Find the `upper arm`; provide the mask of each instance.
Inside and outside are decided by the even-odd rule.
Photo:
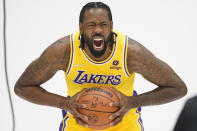
[[[69,61],[70,51],[69,36],[62,38],[57,41],[48,47],[40,56],[40,57],[33,61],[26,69],[19,79],[16,84],[17,87],[21,87],[35,85],[40,85],[48,80],[59,70],[66,70]]]
[[[140,74],[146,79],[151,82],[159,86],[179,87],[185,87],[185,84],[173,70],[170,66],[156,57],[147,49],[139,43],[134,40],[130,39],[129,38],[128,51],[127,64],[129,72],[132,73],[132,72],[136,72]]]

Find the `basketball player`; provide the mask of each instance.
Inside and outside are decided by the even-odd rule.
[[[142,131],[144,130],[141,118],[141,109],[138,107],[162,104],[167,103],[182,97],[188,92],[185,84],[180,78],[167,64],[156,57],[147,49],[139,43],[127,36],[117,31],[113,30],[113,26],[112,15],[109,7],[105,4],[101,2],[90,2],[85,5],[80,12],[79,25],[79,31],[58,40],[44,51],[39,58],[38,58],[31,63],[16,83],[15,88],[15,93],[22,98],[34,103],[44,105],[55,107],[62,109],[64,117],[60,126],[60,131],[92,131],[83,120],[88,119],[88,117],[81,114],[75,109],[80,108],[85,108],[85,105],[81,105],[76,102],[81,91],[91,87],[111,87],[117,93],[121,100],[119,103],[110,103],[109,106],[120,106],[120,109],[108,118],[113,121],[109,124],[112,126],[104,131]],[[48,92],[40,86],[42,84],[51,78],[58,70],[63,70],[65,73],[69,96],[65,97]],[[141,74],[145,79],[159,86],[155,90],[138,95],[133,89],[135,73]]]

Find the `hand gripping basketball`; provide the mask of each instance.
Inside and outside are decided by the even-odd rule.
[[[120,101],[118,102],[114,102],[109,104],[109,106],[113,107],[114,106],[119,107],[119,110],[111,115],[110,114],[109,119],[111,119],[112,120],[110,124],[110,126],[114,126],[120,123],[122,120],[124,116],[125,115],[133,108],[133,104],[131,104],[132,98],[134,96],[127,96],[122,93],[118,91],[113,88],[109,88],[112,90],[119,96]]]
[[[85,104],[81,104],[77,103],[78,99],[80,95],[85,89],[84,87],[84,89],[73,96],[69,98],[66,99],[67,102],[65,103],[67,103],[66,106],[67,104],[66,109],[67,111],[72,114],[75,119],[77,123],[83,126],[88,127],[88,124],[83,121],[84,120],[88,120],[88,117],[84,115],[83,115],[77,111],[77,108],[86,108],[86,105]]]

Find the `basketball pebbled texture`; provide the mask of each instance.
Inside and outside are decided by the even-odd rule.
[[[111,107],[110,108],[109,103],[114,102],[118,102],[119,100],[119,99],[118,95],[109,88],[105,87],[91,87],[93,88],[89,88],[80,94],[78,101],[79,104],[85,104],[86,106],[86,108],[79,108],[78,111],[82,114],[87,116],[88,118],[88,120],[82,120],[89,124],[89,128],[95,129],[98,130],[102,130],[107,128],[110,127],[110,123],[111,121],[109,118],[109,116],[118,110],[119,110],[119,107]]]

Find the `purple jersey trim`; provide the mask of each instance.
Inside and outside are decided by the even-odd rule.
[[[126,69],[126,57],[127,53],[126,55],[127,42],[127,36],[125,36],[125,40],[124,53],[124,63],[123,61],[124,65],[124,69],[127,76],[129,77],[129,75]]]
[[[63,120],[62,120],[59,128],[59,131],[64,131],[66,127],[66,122],[69,117],[67,116],[67,111],[64,110],[62,110]],[[65,118],[65,117],[67,117]],[[64,123],[64,124],[63,124]],[[64,125],[64,126],[63,126]]]
[[[67,74],[67,76],[70,72],[70,70],[72,66],[73,58],[74,52],[74,48],[73,37],[73,33],[71,36],[72,45],[71,43],[72,48],[72,52],[71,61]]]
[[[136,111],[136,115],[137,113],[139,117],[138,119],[138,123],[140,126],[141,127],[141,131],[144,131],[143,123],[141,117],[141,107],[138,107]],[[137,93],[134,89],[133,94],[133,96],[137,96]]]
[[[144,129],[141,117],[141,113],[137,110],[136,109],[136,114],[138,114],[139,118],[138,119],[138,123],[141,128],[141,131],[144,131]]]

